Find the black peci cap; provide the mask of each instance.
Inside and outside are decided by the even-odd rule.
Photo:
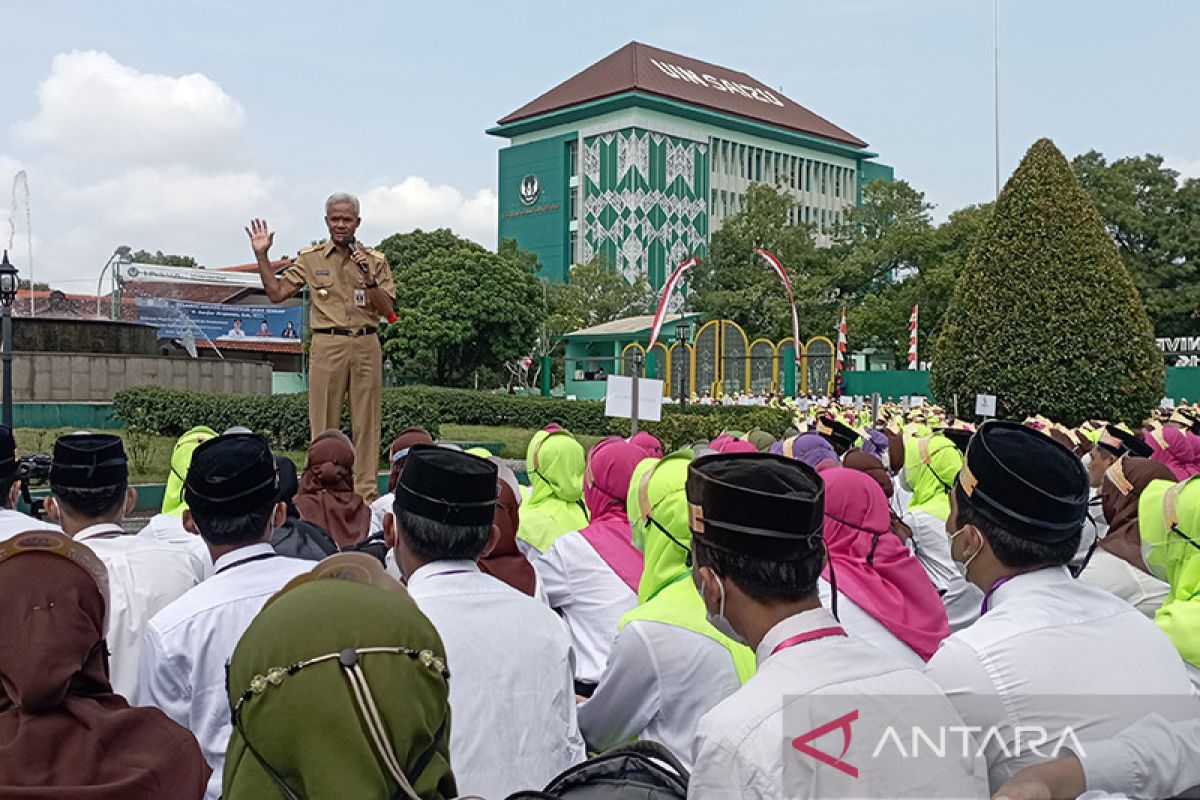
[[[779,455],[760,453],[718,454],[697,458],[689,466],[686,486],[690,527],[696,539],[715,548],[760,559],[800,560],[823,551],[824,484],[814,468],[802,462]]]
[[[118,486],[128,481],[128,469],[127,458],[120,438],[110,434],[77,433],[61,437],[55,442],[50,473],[50,487],[58,486],[66,488],[89,488]]]
[[[496,463],[466,453],[432,445],[417,445],[410,447],[395,490],[394,508],[434,521],[455,526],[489,525],[493,520],[498,491]]]
[[[828,441],[833,447],[839,458],[855,445],[860,437],[859,433],[849,426],[831,417],[825,416],[818,419],[815,428],[816,432]]]
[[[1013,535],[1026,540],[1050,543],[1059,542],[1078,534],[1086,515],[1089,492],[1088,477],[1079,458],[1061,444],[1035,430],[1014,422],[990,421],[984,423],[971,439],[956,486],[959,503],[969,507]]]
[[[276,503],[279,498],[279,480],[275,459],[268,442],[261,434],[232,432],[205,441],[196,448],[185,480],[184,499],[195,514],[212,517],[232,517],[253,513]]]
[[[1140,436],[1111,425],[1107,425],[1096,442],[1097,445],[1116,457],[1131,455],[1138,457],[1148,458],[1152,456],[1153,450]]]

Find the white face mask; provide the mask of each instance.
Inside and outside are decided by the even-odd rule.
[[[970,565],[983,549],[981,548],[967,558],[964,563],[954,559],[954,564],[964,579],[968,579],[968,570]],[[949,539],[952,544],[954,539],[966,529],[963,528],[950,535]]]
[[[725,609],[725,591],[722,582],[718,581],[717,585],[720,591],[720,600],[718,612],[714,614],[706,610],[706,619],[716,630],[735,642],[743,645],[747,645],[746,639],[739,634],[732,626],[724,615]]]
[[[1151,575],[1161,581],[1169,583],[1167,569],[1165,565],[1152,561],[1151,557],[1157,546],[1142,539],[1140,546],[1143,560],[1147,566]]]
[[[902,468],[898,474],[898,482],[901,489],[905,492],[911,494],[913,491],[907,476],[907,468]]]
[[[1085,471],[1089,471],[1092,460],[1092,453],[1088,452],[1081,457],[1081,461],[1083,465]]]

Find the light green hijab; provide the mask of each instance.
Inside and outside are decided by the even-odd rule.
[[[941,434],[925,437],[906,438],[904,471],[906,480],[913,493],[909,507],[909,511],[923,511],[944,521],[948,518],[950,511],[949,491],[963,466],[962,453],[952,441]]]
[[[1200,550],[1195,545],[1200,539],[1200,476],[1193,476],[1180,483],[1162,480],[1151,481],[1140,495],[1138,506],[1138,522],[1144,558],[1153,573],[1169,583],[1170,591],[1154,619],[1174,643],[1184,660],[1195,667],[1200,667]]]
[[[744,683],[755,673],[756,663],[754,652],[721,634],[707,621],[705,605],[692,580],[692,572],[687,562],[691,541],[685,488],[688,468],[693,456],[692,450],[681,450],[662,459],[644,459],[632,474],[627,500],[627,510],[632,529],[633,542],[644,554],[644,567],[638,589],[639,605],[621,618],[619,628],[634,620],[656,621],[693,631],[716,641],[728,650],[740,681]],[[665,534],[657,525],[666,529],[670,535]]]
[[[206,426],[195,426],[178,439],[173,448],[170,464],[170,473],[167,479],[160,513],[173,516],[181,516],[188,507],[183,497],[184,484],[194,451],[201,443],[217,436],[217,432]]]
[[[583,529],[589,522],[582,502],[585,455],[583,446],[566,430],[539,431],[533,437],[527,449],[526,467],[531,485],[530,495],[522,503],[517,536],[541,552],[546,552],[562,534]]]
[[[392,590],[360,582],[355,565],[320,580],[307,575],[295,579],[260,612],[239,641],[228,669],[228,696],[238,722],[229,743],[224,768],[222,797],[226,800],[254,800],[287,796],[262,764],[266,764],[297,795],[304,798],[409,798],[386,766],[370,735],[366,715],[356,697],[355,681],[364,678],[386,738],[403,774],[421,800],[443,800],[458,796],[448,754],[450,712],[444,647],[435,629],[399,584],[391,580]],[[357,649],[357,668],[342,668],[338,654]],[[404,648],[407,652],[363,652],[370,648]],[[317,662],[295,670],[295,665],[310,660]]]

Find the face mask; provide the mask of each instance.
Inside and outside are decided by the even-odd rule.
[[[983,549],[981,548],[963,562],[955,560],[954,564],[964,579],[968,579],[968,570],[970,565]],[[954,539],[966,529],[963,528],[950,535],[949,539],[952,544]]]
[[[715,614],[706,611],[706,616],[707,620],[716,630],[735,642],[743,645],[747,645],[747,641],[735,630],[724,615],[725,609],[725,593],[722,582],[718,582],[718,587],[720,591],[719,611]]]
[[[898,482],[901,489],[905,492],[911,494],[913,491],[908,479],[907,470],[906,468],[902,468],[898,475]]]
[[[1151,575],[1161,581],[1165,582],[1169,582],[1166,566],[1151,560],[1151,557],[1155,549],[1155,545],[1143,540],[1140,544],[1142,557],[1144,562],[1147,566]]]
[[[1081,458],[1082,463],[1085,471],[1090,470],[1090,466],[1092,461],[1092,454],[1093,453],[1089,452],[1084,454]]]

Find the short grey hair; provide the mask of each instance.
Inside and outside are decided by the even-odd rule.
[[[348,204],[352,205],[356,216],[360,214],[360,206],[358,198],[351,194],[343,192],[336,192],[328,197],[325,203],[325,208],[327,215],[331,206],[337,204]]]

